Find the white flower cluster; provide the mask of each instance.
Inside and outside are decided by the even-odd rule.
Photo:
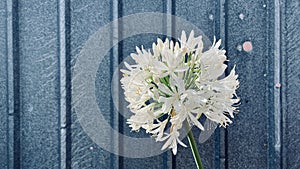
[[[173,154],[177,154],[177,143],[186,146],[179,140],[179,129],[181,129],[185,120],[191,126],[196,125],[199,129],[204,130],[204,128],[198,119],[203,115],[224,127],[232,122],[233,115],[237,110],[235,104],[239,102],[236,91],[239,85],[234,67],[227,77],[221,78],[227,66],[223,63],[226,61],[225,50],[219,49],[222,40],[215,41],[209,50],[203,52],[203,45],[202,36],[194,37],[194,32],[192,31],[187,39],[185,31],[183,31],[179,42],[174,42],[167,39],[163,42],[160,38],[152,46],[152,51],[148,50],[136,48],[136,53],[132,53],[131,56],[137,64],[131,65],[125,62],[126,70],[122,69],[123,76],[121,80],[122,87],[124,90],[125,98],[129,103],[129,107],[133,114],[127,121],[133,131],[138,131],[142,128],[155,137],[156,141],[166,141],[162,149],[168,148],[172,148]],[[166,127],[169,122],[171,127]]]

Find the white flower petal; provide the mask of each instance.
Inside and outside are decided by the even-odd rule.
[[[220,48],[221,44],[221,40],[216,41],[215,36],[213,44],[209,50],[203,51],[203,45],[202,36],[195,37],[194,31],[191,31],[188,38],[184,30],[179,40],[180,43],[167,39],[163,41],[158,38],[156,43],[151,44],[153,50],[136,47],[136,53],[129,54],[135,62],[134,66],[124,62],[125,68],[120,70],[123,74],[121,85],[124,90],[125,100],[129,102],[127,107],[131,110],[133,114],[127,121],[132,130],[137,131],[142,128],[155,137],[156,141],[165,141],[162,149],[171,148],[174,155],[177,153],[177,144],[187,147],[179,138],[179,129],[181,129],[186,119],[191,125],[197,126],[200,130],[204,130],[204,128],[198,119],[203,114],[209,119],[219,124],[224,127],[231,123],[235,113],[238,112],[237,107],[239,100],[236,94],[236,90],[239,86],[239,82],[234,67],[231,71],[229,75],[223,78],[224,71],[228,67],[224,63],[227,59],[225,55],[226,51]],[[168,123],[171,123],[170,133],[165,133],[167,131],[166,127]],[[186,59],[187,53],[190,57]]]

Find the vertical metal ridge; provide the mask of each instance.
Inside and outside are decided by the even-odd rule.
[[[280,4],[279,0],[275,0],[275,23],[274,27],[275,31],[274,40],[275,38],[274,59],[274,84],[279,83],[280,83],[280,72],[281,74],[280,67]],[[278,89],[274,91],[274,97],[275,114],[275,149],[277,152],[280,151],[281,142],[280,135],[281,134],[280,129],[280,125],[281,121],[280,118],[281,114],[280,109],[281,109],[280,100],[280,88],[278,88]]]
[[[7,147],[6,152],[7,152],[6,156],[7,164],[7,169],[13,168],[14,164],[14,155],[13,150],[14,138],[13,134],[14,124],[13,118],[14,120],[14,83],[13,62],[13,15],[12,17],[13,4],[12,0],[6,0],[6,60],[6,70],[7,76],[6,74],[7,98],[6,96],[7,116],[6,137]]]
[[[163,18],[163,30],[164,34],[173,35],[171,36],[175,35],[172,33],[173,29],[173,24],[174,20],[172,19],[174,14],[174,10],[175,10],[173,7],[175,2],[171,0],[167,0],[162,2],[164,5],[163,9],[163,13],[166,13],[167,15],[167,17],[165,18]]]
[[[65,169],[66,167],[66,123],[66,113],[67,115],[66,108],[66,41],[65,14],[65,0],[58,0],[58,46],[59,76],[59,115],[58,124],[60,131],[58,134],[59,140],[59,166],[61,169]]]
[[[12,14],[13,6],[13,1],[11,0],[6,0],[6,53],[7,59],[6,68],[7,74],[6,76],[7,96],[6,100],[7,104],[7,144],[7,152],[6,156],[7,162],[7,169],[13,168],[14,164],[14,144],[14,133],[13,135],[14,129],[14,79],[13,64],[14,60],[13,53],[13,18]]]
[[[6,19],[7,17],[6,23],[7,27],[6,28],[6,32],[7,32],[6,37],[7,47],[6,45],[7,51],[7,76],[8,94],[8,113],[9,115],[13,115],[13,108],[14,104],[13,95],[13,32],[12,7],[12,0],[8,0],[6,1],[7,9],[7,14]]]
[[[281,81],[281,17],[280,13],[281,13],[280,5],[281,7],[280,0],[275,0],[274,3],[274,33],[274,89],[274,133],[275,139],[274,137],[275,163],[275,168],[281,168],[281,155],[282,143],[281,136],[282,138],[281,131],[282,120],[281,103],[281,87],[277,86],[277,88],[276,89],[275,84],[279,83],[280,85]]]
[[[269,2],[267,6],[267,17],[266,22],[268,22],[268,35],[267,44],[272,44],[267,53],[269,58],[267,66],[266,66],[269,77],[267,78],[269,84],[267,88],[269,90],[269,94],[267,94],[268,106],[268,130],[269,134],[268,143],[268,168],[273,168],[278,169],[282,168],[282,158],[283,160],[282,151],[282,121],[283,117],[282,100],[282,89],[284,85],[280,85],[284,83],[282,77],[282,43],[281,30],[282,32],[281,5],[280,0],[274,0],[276,1]]]
[[[274,100],[275,97],[274,92],[275,91],[274,84],[274,62],[275,42],[275,36],[276,36],[274,27],[275,19],[274,12],[275,14],[275,2],[269,2],[267,5],[267,17],[266,22],[268,22],[268,26],[267,31],[268,31],[266,44],[272,44],[267,50],[268,58],[267,60],[266,71],[268,75],[267,81],[268,81],[267,89],[268,93],[266,95],[267,101],[268,110],[267,108],[268,118],[268,149],[267,164],[268,168],[274,168],[275,162],[276,161],[275,156],[276,156],[275,151],[275,125]]]
[[[69,0],[57,0],[57,8],[58,14],[57,18],[58,26],[57,32],[58,40],[58,54],[59,86],[59,111],[58,128],[60,129],[59,134],[59,167],[62,169],[70,168],[71,164],[71,157],[70,159],[71,149],[70,119],[71,113],[71,86],[70,88],[71,81],[70,56],[70,44],[69,37],[70,31],[69,4],[70,6]]]

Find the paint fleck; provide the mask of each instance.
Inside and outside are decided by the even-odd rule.
[[[280,83],[276,83],[275,86],[276,88],[280,88],[281,86],[281,84]]]
[[[242,21],[245,17],[245,16],[242,12],[240,15],[239,13],[239,17]]]
[[[244,51],[248,52],[252,51],[253,47],[251,42],[250,41],[246,41],[243,43],[243,47]]]
[[[209,18],[210,20],[214,20],[214,16],[211,14],[210,13]]]
[[[240,45],[238,45],[237,48],[238,51],[242,51],[242,46]]]

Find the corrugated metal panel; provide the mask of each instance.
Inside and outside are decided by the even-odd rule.
[[[299,56],[300,30],[300,4],[298,0],[285,1],[277,0],[261,1],[219,0],[215,1],[197,0],[138,1],[120,0],[98,0],[92,1],[58,0],[43,1],[35,0],[8,0],[0,2],[0,157],[0,168],[131,168],[196,168],[189,148],[180,147],[176,157],[169,152],[154,157],[135,159],[118,156],[108,152],[95,144],[82,128],[73,106],[79,99],[72,95],[72,79],[76,78],[73,71],[77,58],[85,43],[99,28],[120,17],[143,12],[159,12],[173,14],[194,24],[199,28],[212,40],[214,35],[223,39],[223,45],[230,60],[229,67],[236,65],[241,85],[238,92],[242,99],[240,110],[233,123],[228,129],[217,129],[213,137],[203,144],[198,145],[206,168],[224,169],[253,168],[299,168],[300,140],[299,130],[300,122],[299,114],[300,82]],[[122,115],[116,114],[110,95],[111,88],[110,83],[113,73],[120,62],[134,50],[135,46],[150,47],[155,38],[165,36],[153,34],[140,34],[126,39],[114,46],[100,64],[95,83],[97,88],[102,89],[96,92],[98,106],[102,111],[105,118],[115,130],[130,136],[147,137],[142,133],[131,133]],[[182,30],[180,25],[169,18],[162,18],[162,32],[174,35]],[[108,43],[112,44],[123,38],[122,24],[112,25],[111,38]],[[245,41],[252,42],[253,50],[249,52],[243,51],[242,46]],[[112,137],[112,141],[122,147],[122,141]],[[195,129],[195,135],[200,134]]]

